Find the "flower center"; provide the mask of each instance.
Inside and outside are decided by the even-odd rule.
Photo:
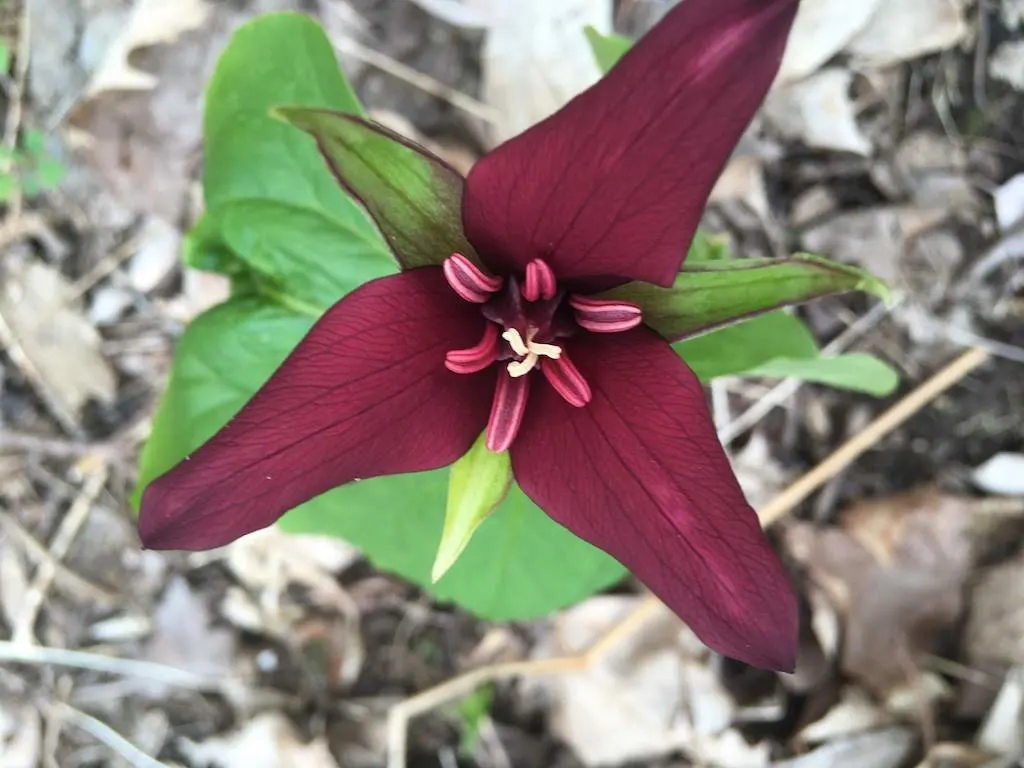
[[[642,319],[640,308],[628,302],[598,299],[561,290],[550,266],[539,258],[528,263],[521,278],[488,275],[465,256],[455,253],[443,263],[443,272],[452,289],[462,300],[480,305],[482,314],[486,320],[483,337],[474,347],[447,352],[445,366],[457,374],[471,374],[484,370],[497,361],[509,361],[499,374],[487,430],[486,442],[489,449],[498,452],[507,450],[514,440],[525,412],[532,371],[539,370],[552,388],[571,406],[583,407],[593,398],[589,384],[567,355],[564,342],[580,332],[607,333],[626,331],[640,324]]]

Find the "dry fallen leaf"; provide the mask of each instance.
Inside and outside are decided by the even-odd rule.
[[[307,744],[301,743],[293,726],[281,713],[264,713],[247,722],[240,730],[224,736],[214,737],[202,742],[193,742],[183,738],[178,741],[181,750],[192,763],[198,765],[215,765],[219,768],[339,768],[324,739],[316,739]]]
[[[1021,755],[1024,750],[1024,668],[1016,667],[1008,673],[1000,690],[978,733],[977,742],[980,747],[993,754],[1006,755]]]
[[[1002,495],[1024,496],[1024,454],[1004,452],[995,455],[978,467],[972,474],[972,480],[979,488],[991,494]]]
[[[862,66],[883,67],[914,59],[927,54],[951,48],[964,40],[969,30],[964,17],[966,3],[962,0],[886,0],[881,3],[868,24],[850,42],[845,49]]]
[[[811,578],[822,588],[837,607],[845,623],[841,663],[843,670],[882,696],[904,686],[915,673],[918,654],[932,650],[937,637],[957,619],[964,605],[963,593],[972,560],[971,539],[972,501],[926,489],[885,499],[861,503],[843,514],[840,526],[821,527],[800,523],[791,527],[786,536],[792,554],[808,567]]]
[[[101,353],[102,338],[80,310],[74,291],[59,271],[48,265],[29,259],[8,259],[4,268],[0,266],[0,315],[27,359],[29,365],[37,371],[39,380],[32,383],[43,389],[42,393],[64,423],[74,424],[79,410],[92,397],[108,403],[115,398],[116,380],[112,369]]]
[[[661,608],[642,627],[585,670],[540,681],[552,701],[551,730],[571,747],[586,766],[601,766],[654,758],[679,749],[698,762],[739,767],[767,765],[767,745],[749,745],[730,728],[736,706],[709,664],[710,652],[667,609]],[[643,598],[607,596],[592,598],[555,616],[551,637],[536,650],[536,656],[554,656],[581,652],[606,630],[638,606]]]
[[[914,748],[916,737],[911,729],[892,727],[878,730],[831,742],[807,754],[788,760],[772,763],[772,768],[895,768],[904,764]]]
[[[848,152],[864,156],[871,155],[872,144],[858,126],[856,118],[857,111],[849,93],[854,75],[848,69],[830,68],[820,71],[805,80],[773,90],[764,105],[766,119],[788,138],[801,141],[809,147]]]
[[[872,15],[881,4],[883,0],[863,0],[853,3],[848,0],[803,0],[800,4],[776,82],[781,84],[798,80],[812,74],[834,56],[869,23]]]
[[[40,750],[42,738],[42,721],[38,710],[30,704],[9,699],[0,699],[0,768],[35,768],[40,764]]]
[[[1024,555],[1019,554],[1010,560],[983,572],[974,585],[971,593],[970,612],[965,633],[965,643],[968,660],[972,663],[992,661],[1024,666]]]

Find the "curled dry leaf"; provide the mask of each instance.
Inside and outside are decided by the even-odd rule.
[[[588,667],[576,673],[549,678],[541,683],[552,701],[552,730],[574,750],[586,766],[612,765],[633,760],[648,760],[679,749],[700,763],[736,766],[761,766],[767,763],[767,745],[747,745],[730,727],[735,711],[735,704],[709,665],[709,651],[666,609],[660,608],[645,624]],[[642,597],[595,597],[563,612],[554,619],[552,637],[535,652],[541,656],[558,656],[582,652],[640,604]]]
[[[916,674],[916,659],[921,653],[935,650],[934,643],[959,616],[963,606],[963,591],[972,560],[971,536],[972,501],[926,489],[886,499],[862,503],[846,511],[839,527],[819,527],[801,523],[791,527],[786,536],[792,554],[808,568],[812,580],[821,587],[837,607],[843,620],[844,634],[841,662],[843,670],[883,696],[901,687]]]
[[[872,144],[859,128],[856,118],[857,111],[850,94],[854,74],[847,69],[827,68],[802,81],[773,90],[764,104],[765,117],[786,137],[801,141],[809,147],[847,152],[864,156],[871,155]]]
[[[81,408],[91,398],[112,402],[116,392],[116,380],[112,369],[101,353],[101,337],[81,311],[73,288],[55,268],[30,259],[8,259],[4,267],[0,267],[0,314],[31,367],[38,372],[39,380],[34,382],[62,422],[73,425]]]

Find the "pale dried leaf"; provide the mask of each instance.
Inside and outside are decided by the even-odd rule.
[[[964,17],[966,4],[959,0],[886,0],[881,3],[868,24],[851,40],[846,49],[860,65],[880,67],[888,66],[954,47],[967,37],[968,26]]]
[[[998,453],[976,469],[972,475],[973,482],[981,489],[991,494],[1004,495],[1024,496],[1024,454],[1016,453]]]
[[[178,265],[182,236],[178,228],[156,216],[148,216],[136,236],[137,248],[128,265],[128,280],[132,287],[139,292],[147,293],[153,290],[166,280]]]
[[[10,540],[0,537],[0,615],[5,621],[8,627],[13,627],[19,624],[24,602],[28,587],[28,575],[25,562],[21,554]]]
[[[824,716],[802,728],[796,737],[801,741],[808,744],[818,744],[831,741],[870,729],[889,724],[890,718],[859,688],[850,686],[844,689],[841,699]]]
[[[316,739],[307,744],[301,743],[293,726],[281,713],[264,713],[247,722],[240,730],[224,736],[214,737],[202,742],[193,742],[183,738],[177,741],[182,751],[193,764],[203,765],[212,764],[220,768],[339,768],[324,739]]]
[[[101,353],[102,340],[95,328],[83,314],[71,286],[57,270],[45,264],[30,260],[8,260],[0,289],[0,313],[33,368],[37,370],[41,381],[34,383],[44,388],[47,396],[71,421],[89,399],[95,398],[105,402],[113,401],[116,391],[116,380],[112,369]]]
[[[492,128],[492,140],[496,144],[515,136],[555,112],[574,96],[597,81],[600,74],[592,52],[582,30],[589,24],[602,33],[610,33],[612,24],[612,0],[522,0],[514,4],[503,0],[491,0],[488,9],[490,23],[482,55],[484,100],[499,111],[500,119]]]
[[[424,10],[451,25],[466,29],[484,29],[492,25],[494,17],[493,13],[494,3],[489,0],[411,0]]]
[[[718,203],[734,200],[742,201],[764,220],[770,217],[770,207],[764,171],[764,160],[757,155],[736,154],[729,161],[716,181],[709,198],[709,202]]]
[[[835,55],[869,23],[872,15],[882,4],[883,0],[861,0],[855,3],[848,0],[803,0],[800,4],[776,83],[780,84],[801,79],[813,73]]]
[[[1008,232],[1016,225],[1024,220],[1024,172],[1011,177],[996,189],[993,196],[997,221],[1002,231]]]
[[[765,117],[787,138],[799,140],[809,147],[849,152],[864,156],[871,154],[872,146],[857,124],[855,106],[849,94],[854,74],[846,69],[827,68],[800,82],[775,89],[769,96],[764,105]]]
[[[977,739],[978,746],[994,754],[1009,755],[1020,755],[1024,750],[1024,668],[1016,667],[1008,673],[997,697],[981,726]]]
[[[1002,81],[1019,91],[1024,91],[1024,40],[1009,40],[1000,44],[990,58],[989,63],[989,73],[994,78]]]
[[[42,737],[42,719],[36,708],[27,703],[4,699],[0,699],[0,768],[35,768],[40,764],[40,752]]]
[[[818,527],[807,524],[794,525],[787,533],[791,553],[807,566],[813,580],[827,593],[844,619],[843,670],[882,695],[904,686],[914,672],[919,653],[930,651],[939,634],[952,625],[962,611],[964,586],[971,566],[972,501],[927,489],[857,505],[843,514],[841,527]]]
[[[895,768],[902,765],[915,747],[916,737],[911,729],[894,727],[875,731],[832,742],[800,757],[773,763],[772,768],[872,768]]]
[[[202,0],[138,0],[126,26],[107,52],[102,65],[95,74],[85,94],[86,99],[105,91],[126,90],[147,90],[156,86],[158,79],[151,73],[142,71],[133,67],[130,62],[133,51],[160,44],[174,43],[183,33],[200,28],[208,18],[210,7]]]
[[[1010,560],[983,572],[973,586],[970,603],[970,612],[965,633],[966,656],[972,663],[995,661],[1024,666],[1024,555],[1019,554]]]
[[[709,652],[667,609],[661,608],[645,622],[643,628],[624,639],[609,653],[581,672],[549,679],[541,682],[552,703],[551,730],[569,745],[587,766],[610,765],[632,760],[648,760],[678,749],[697,760],[709,763],[709,756],[722,749],[736,754],[736,743],[727,735],[736,706],[708,665]],[[640,605],[641,597],[596,597],[563,612],[554,618],[552,636],[536,650],[537,656],[552,656],[576,653],[590,646],[602,633]],[[767,753],[763,747],[746,748],[746,757],[729,765],[765,765]]]

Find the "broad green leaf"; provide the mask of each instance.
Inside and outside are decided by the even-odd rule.
[[[463,233],[461,215],[463,180],[458,173],[420,147],[387,130],[342,114],[325,110],[283,107],[276,110],[276,114],[289,123],[313,136],[341,184],[362,203],[374,218],[403,268],[439,265],[455,251],[475,260],[475,251]]]
[[[834,357],[819,357],[803,359],[782,358],[769,361],[747,371],[745,375],[778,378],[792,377],[882,397],[891,394],[899,384],[899,374],[888,364],[871,355],[863,353],[849,353]]]
[[[466,454],[450,467],[448,493],[445,517],[440,544],[431,573],[431,580],[436,583],[455,562],[466,547],[479,525],[496,509],[508,492],[513,480],[510,458],[508,452],[494,453],[486,447],[486,435],[482,434]]]
[[[328,108],[361,115],[357,99],[340,71],[333,47],[319,25],[310,17],[295,13],[278,13],[261,16],[239,28],[222,54],[206,91],[204,182],[205,205],[210,212],[223,203],[240,199],[275,200],[299,208],[311,209],[373,237],[376,230],[367,216],[341,189],[327,167],[311,138],[270,116],[271,109],[282,104]]]
[[[431,571],[441,539],[449,481],[448,469],[429,472],[365,480],[333,490],[291,511],[280,523],[285,530],[338,536],[360,547],[377,566],[423,586],[441,600],[451,600],[484,617],[501,620],[535,618],[582,599],[621,580],[626,572],[618,563],[554,523],[515,486],[492,516],[481,524],[461,556],[441,580],[431,587]],[[141,459],[140,488],[189,454],[232,417],[306,333],[314,320],[252,298],[237,298],[196,318],[179,340],[170,380]]]
[[[633,42],[629,38],[616,34],[602,34],[593,27],[588,25],[583,29],[599,68],[603,73],[607,73],[632,46]]]
[[[818,348],[812,333],[800,319],[784,311],[777,310],[703,335],[675,343],[674,348],[704,383],[717,377],[743,373],[777,358],[814,359],[818,354]]]
[[[783,259],[729,259],[685,264],[671,289],[644,283],[629,283],[607,292],[602,296],[635,302],[643,309],[645,323],[670,340],[679,340],[777,308],[840,293],[858,290],[873,293],[888,301],[889,293],[884,283],[862,270],[808,254],[799,254]]]
[[[394,271],[394,262],[381,239],[318,211],[275,200],[251,198],[227,201],[205,215],[186,239],[185,260],[192,267],[241,277],[271,301],[284,302],[300,313],[318,316],[323,308],[331,305],[346,293],[366,282]]]

